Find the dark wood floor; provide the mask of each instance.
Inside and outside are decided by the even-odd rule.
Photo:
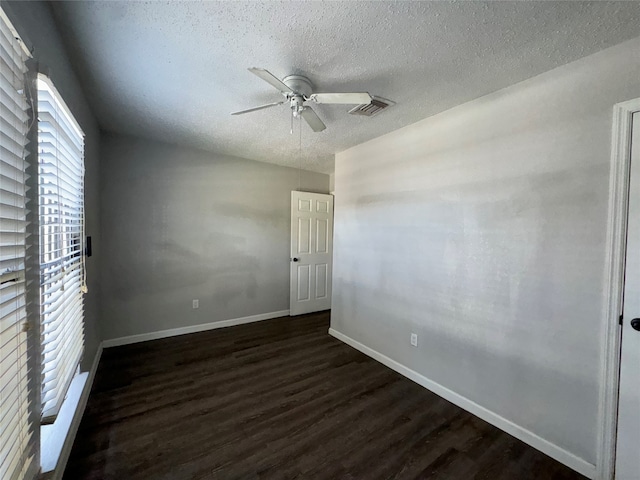
[[[290,318],[284,318],[104,350],[89,401],[65,473],[64,479],[173,479],[415,479],[581,479],[585,478],[328,335],[329,312]]]

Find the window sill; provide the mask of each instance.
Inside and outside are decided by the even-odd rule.
[[[54,423],[50,425],[45,425],[41,426],[41,471],[43,475],[54,471],[58,463],[66,440],[88,378],[89,374],[85,372],[75,376],[70,385],[65,399]]]

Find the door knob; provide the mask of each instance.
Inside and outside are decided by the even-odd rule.
[[[640,331],[640,318],[633,318],[630,323],[632,328],[638,331]]]
[[[291,260],[293,260],[293,262],[298,262],[299,260],[299,259],[295,257]]]

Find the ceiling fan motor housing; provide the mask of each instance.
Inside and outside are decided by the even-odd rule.
[[[293,90],[293,92],[302,96],[307,100],[313,92],[312,85],[310,81],[306,77],[297,75],[291,75],[283,78],[283,83]]]

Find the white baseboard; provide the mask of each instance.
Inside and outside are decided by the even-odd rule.
[[[289,316],[289,310],[284,310],[267,313],[232,319],[164,330],[128,336],[105,340],[103,343],[104,348],[126,345],[141,342],[200,332],[204,331],[256,322],[285,316]]]
[[[434,393],[524,442],[576,471],[593,480],[596,475],[596,466],[584,460],[522,427],[433,381],[413,370],[330,327],[329,334],[341,341],[383,364]]]
[[[90,369],[75,411],[61,450],[55,469],[51,478],[53,480],[61,480],[63,476],[76,436],[79,427],[83,416],[99,363],[103,349],[102,342],[99,346]]]

